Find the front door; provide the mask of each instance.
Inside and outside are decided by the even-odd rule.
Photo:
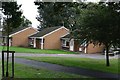
[[[42,49],[41,48],[41,46],[40,39],[36,39],[36,48]]]
[[[74,44],[74,50],[75,52],[79,51],[79,45],[78,41],[75,41]]]

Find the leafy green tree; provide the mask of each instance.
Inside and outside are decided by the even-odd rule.
[[[85,41],[92,43],[94,43],[96,45],[105,45],[106,51],[106,66],[109,66],[110,65],[109,60],[109,49],[111,45],[115,45],[116,46],[120,44],[120,38],[119,34],[120,36],[119,30],[120,32],[120,23],[119,25],[120,19],[120,13],[119,8],[120,10],[119,6],[120,7],[118,3],[100,3],[99,5],[97,4],[89,3],[89,5],[88,3],[86,7],[87,8],[79,10],[81,11],[81,12],[79,16],[79,18],[77,18],[77,22],[76,24],[80,26],[76,26],[76,30],[74,31],[74,35],[78,40],[78,38]]]
[[[10,31],[11,33],[14,29],[15,28],[19,27],[21,24],[22,19],[21,18],[22,12],[20,10],[21,5],[17,5],[17,2],[2,2],[2,7],[3,11],[2,9],[3,14],[7,17],[4,18],[4,22],[3,25],[4,23],[3,28],[3,34],[8,36],[4,38],[8,39],[7,40],[7,54],[6,69],[6,77],[10,76],[9,75],[8,69],[9,55],[9,37]]]
[[[79,3],[65,2],[59,2],[61,3],[55,2],[56,3],[50,2],[35,2],[35,5],[39,6],[38,7],[38,11],[39,15],[37,16],[37,20],[42,24],[40,24],[41,26],[40,27],[44,28],[48,27],[57,26],[64,26],[70,28],[70,27],[73,23],[74,22],[73,20],[75,17],[76,12],[74,11],[76,11],[75,6],[76,8],[78,4],[79,6]]]
[[[6,31],[11,32],[13,30],[15,29],[13,28],[16,28],[20,26],[22,21],[22,17],[21,19],[22,13],[20,9],[21,5],[17,5],[17,2],[2,2],[2,7],[3,11],[2,9],[3,14],[7,17],[4,18],[4,28],[2,28]]]
[[[33,25],[32,24],[32,22],[26,18],[24,17],[26,16],[22,16],[22,19],[21,26],[26,27]]]

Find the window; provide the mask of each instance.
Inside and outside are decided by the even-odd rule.
[[[69,42],[66,42],[66,46],[69,46]]]
[[[62,40],[62,46],[65,47],[69,47],[69,42],[65,40]]]
[[[34,38],[30,38],[29,41],[30,41],[30,45],[33,45],[34,41]]]
[[[62,40],[62,44],[65,45],[65,40]]]

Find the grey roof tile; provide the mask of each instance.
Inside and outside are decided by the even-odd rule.
[[[10,35],[17,32],[27,28],[29,27],[17,27],[19,28],[15,28],[11,33],[10,31]]]
[[[55,27],[49,27],[44,29],[37,33],[30,36],[31,37],[41,37],[57,29],[61,27],[59,26]]]

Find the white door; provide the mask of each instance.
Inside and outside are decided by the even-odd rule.
[[[74,39],[71,39],[70,44],[70,51],[74,51]]]
[[[12,40],[10,38],[9,40],[9,46],[13,45],[12,44]]]

